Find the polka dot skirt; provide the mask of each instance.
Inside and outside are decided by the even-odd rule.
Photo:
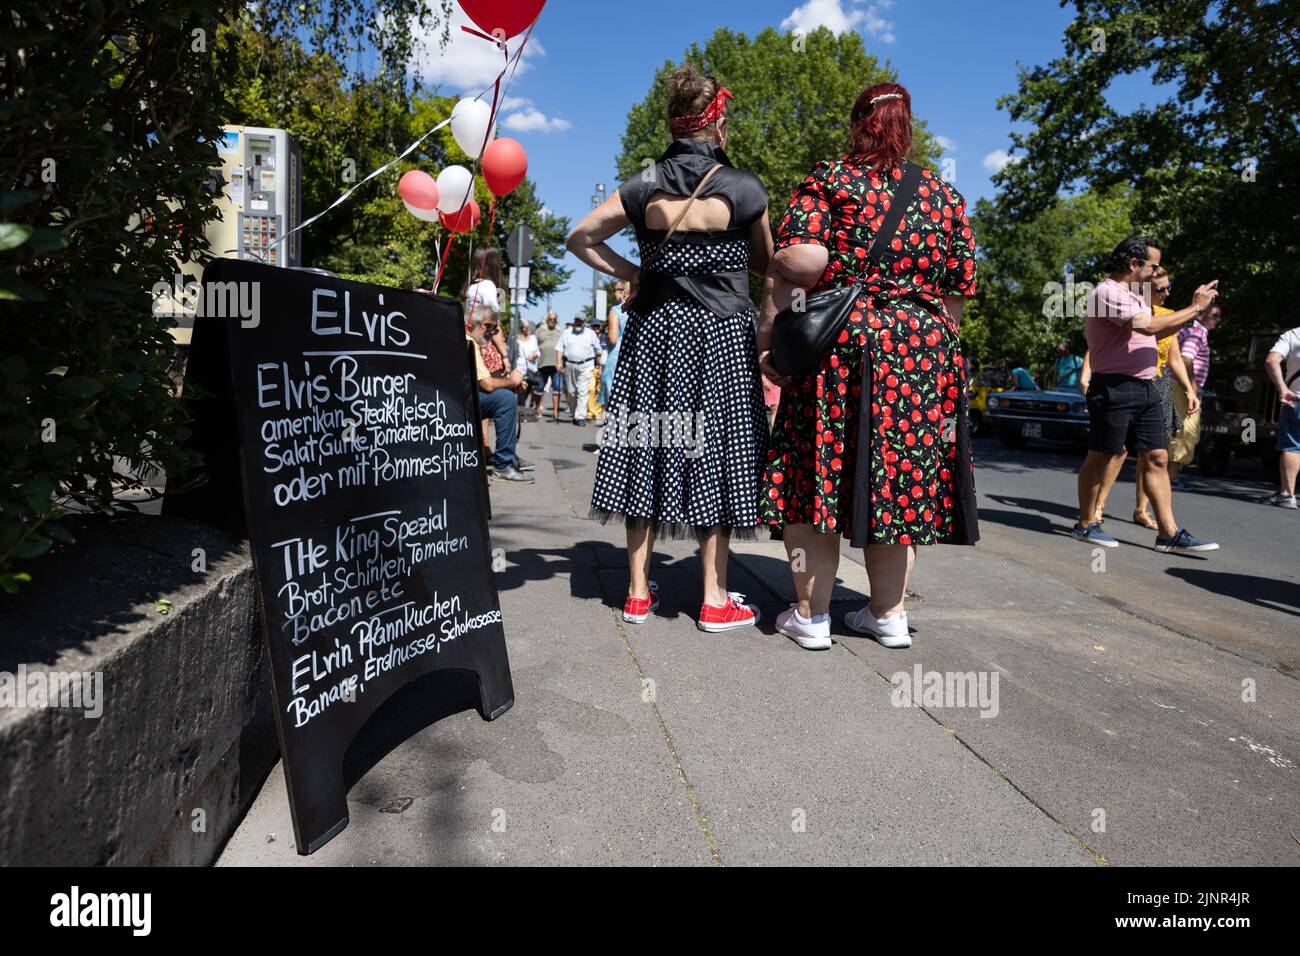
[[[718,316],[686,294],[670,297],[648,314],[630,313],[622,339],[600,450],[590,515],[603,523],[618,517],[633,526],[645,525],[668,537],[698,536],[713,530],[728,530],[736,537],[756,537],[762,464],[766,453],[767,428],[755,344],[756,315],[752,309],[730,316]],[[747,240],[717,243],[669,243],[654,262],[654,267],[676,275],[699,275],[745,267],[748,251]]]

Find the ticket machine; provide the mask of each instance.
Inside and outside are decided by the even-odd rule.
[[[210,251],[215,257],[245,259],[281,267],[295,267],[301,265],[301,233],[289,234],[302,220],[302,178],[300,149],[286,130],[227,124],[217,147],[221,165],[212,170],[212,189],[219,194],[217,201],[220,217],[207,224],[205,235]],[[161,307],[170,309],[178,324],[171,332],[178,344],[188,347],[193,324],[192,306],[169,295]],[[202,265],[191,262],[182,268],[182,284],[201,282]]]
[[[301,236],[296,233],[277,245],[278,241],[301,221],[301,156],[299,148],[285,130],[235,125],[225,127],[219,146],[224,184],[220,218],[209,224],[207,234],[211,249],[217,256],[252,260],[278,266],[297,266],[301,264]]]

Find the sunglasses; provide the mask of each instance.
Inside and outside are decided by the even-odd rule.
[[[1171,292],[1172,286],[1168,285],[1163,287],[1155,287],[1153,291],[1155,295],[1167,295]]]

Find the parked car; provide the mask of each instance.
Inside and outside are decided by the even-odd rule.
[[[1210,378],[1215,390],[1205,390],[1200,396],[1213,395],[1217,406],[1211,409],[1207,401],[1201,416],[1201,442],[1196,447],[1196,460],[1205,475],[1221,475],[1228,470],[1234,456],[1259,459],[1266,471],[1273,472],[1278,466],[1278,419],[1282,404],[1264,366],[1269,350],[1283,333],[1279,332],[1256,332],[1251,338],[1251,348],[1244,363],[1212,365]]]
[[[1204,473],[1217,476],[1226,472],[1234,455],[1259,458],[1267,471],[1272,472],[1277,466],[1276,434],[1281,401],[1265,370],[1265,358],[1281,331],[1270,331],[1253,334],[1246,363],[1223,363],[1212,366],[1211,382],[1215,389],[1202,391],[1203,403],[1201,438],[1197,451],[1197,463]]]
[[[968,387],[968,417],[972,434],[977,434],[984,430],[986,424],[985,417],[987,413],[987,401],[990,394],[1003,392],[1015,386],[1009,380],[1009,373],[999,369],[985,368],[979,372],[973,384]]]
[[[1195,455],[1195,463],[1204,474],[1216,477],[1224,475],[1230,466],[1232,453],[1242,426],[1242,415],[1228,411],[1227,403],[1212,391],[1206,389],[1201,392],[1202,403],[1200,436]]]
[[[1003,391],[988,397],[986,419],[1003,445],[1012,448],[1022,448],[1031,440],[1046,440],[1085,443],[1088,437],[1088,414],[1084,395],[1076,389],[1030,390]]]

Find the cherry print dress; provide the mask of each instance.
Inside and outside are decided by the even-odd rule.
[[[590,516],[604,523],[617,517],[630,527],[648,526],[661,536],[684,538],[722,530],[736,537],[758,537],[759,493],[768,433],[756,352],[756,313],[749,295],[750,228],[767,209],[767,192],[754,175],[734,168],[720,147],[691,139],[678,139],[655,165],[622,184],[617,192],[637,234],[642,270],[638,292],[627,308],[599,452]],[[728,229],[712,231],[678,230],[660,250],[666,230],[648,228],[645,219],[646,206],[656,193],[689,197],[711,167],[723,164],[705,185],[699,196],[724,198],[732,211]]]
[[[811,242],[828,248],[829,264],[812,292],[864,280],[848,326],[814,372],[795,378],[784,389],[766,460],[761,506],[762,521],[775,528],[804,523],[824,533],[849,534],[854,547],[875,544],[974,544],[978,536],[964,366],[957,325],[944,306],[941,297],[975,295],[975,246],[961,194],[931,171],[924,169],[919,190],[877,266],[866,254],[903,174],[899,167],[884,172],[863,168],[848,158],[818,164],[794,193],[775,239],[775,249]]]

